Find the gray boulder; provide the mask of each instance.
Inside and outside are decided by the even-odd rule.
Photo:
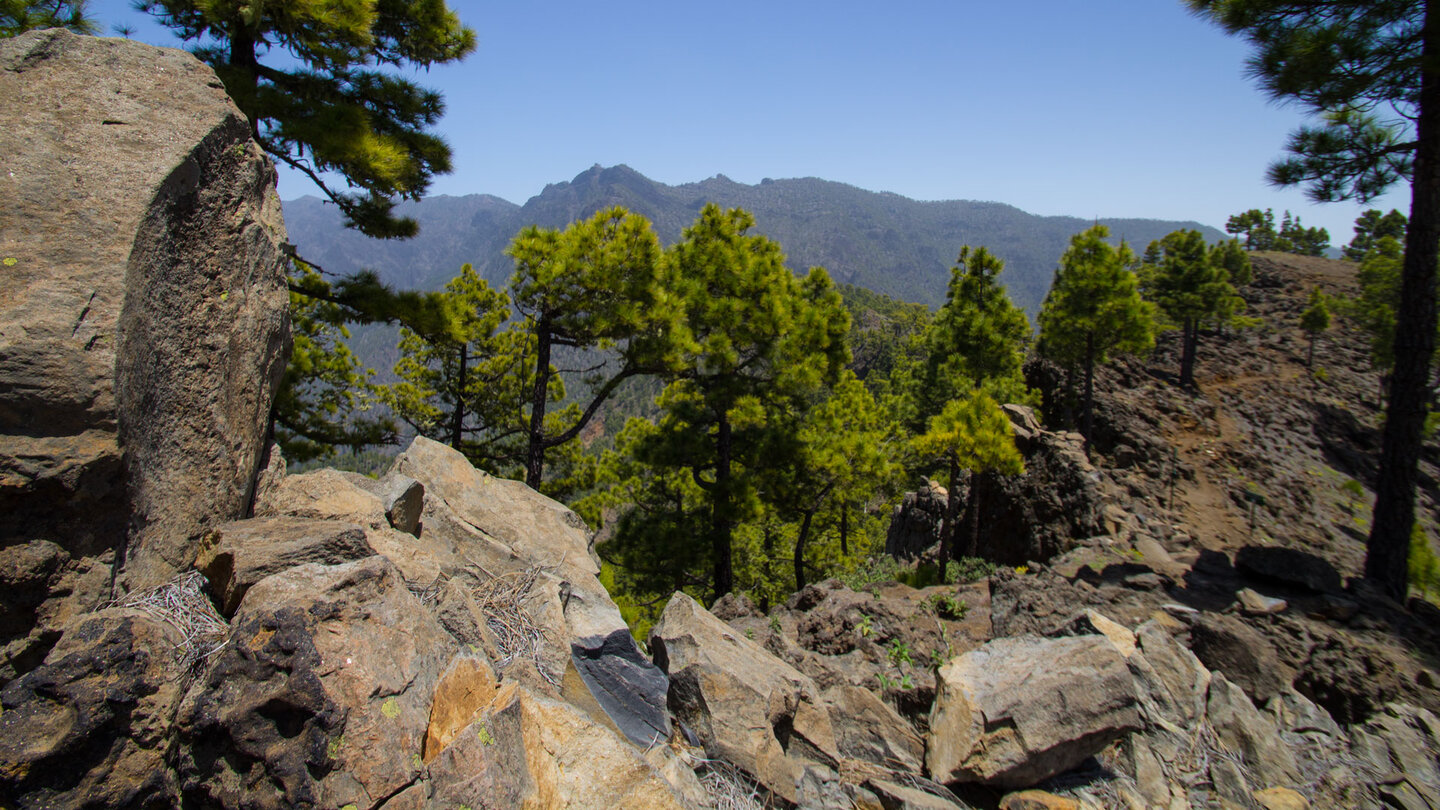
[[[1027,787],[1075,766],[1140,725],[1135,686],[1125,660],[1113,643],[1101,635],[1049,639],[1032,637],[998,639],[953,660],[939,671],[936,702],[931,714],[925,762],[932,777],[943,782],[976,782],[1010,788]]]
[[[421,776],[423,750],[437,682],[456,645],[407,587],[395,567],[379,556],[340,565],[305,564],[264,579],[251,588],[233,622],[230,642],[212,659],[200,680],[187,694],[177,713],[177,763],[182,790],[197,806],[263,808],[374,806]]]
[[[651,634],[650,644],[656,664],[670,676],[669,707],[678,719],[698,735],[708,755],[730,762],[755,777],[762,785],[790,802],[796,802],[796,786],[807,762],[837,768],[840,757],[830,716],[813,681],[709,613],[688,595],[675,593]]]
[[[244,517],[260,460],[273,393],[283,370],[288,338],[283,224],[273,168],[213,72],[185,51],[48,30],[0,40],[0,175],[7,178],[0,233],[5,265],[0,277],[0,547],[22,539],[51,541],[66,552],[66,568],[124,563],[123,584],[138,590],[163,583],[191,562],[194,539],[209,523]],[[86,588],[53,595],[88,609],[110,594]]]

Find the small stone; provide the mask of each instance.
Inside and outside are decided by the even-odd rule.
[[[1281,787],[1275,787],[1264,790],[1256,791],[1252,794],[1256,802],[1265,810],[1309,810],[1311,805],[1305,797],[1292,789]]]
[[[1266,596],[1247,587],[1237,592],[1236,596],[1242,613],[1253,616],[1280,614],[1288,608],[1288,603],[1282,599]]]
[[[1000,810],[1081,810],[1082,806],[1078,801],[1039,790],[1026,790],[1020,792],[1008,794],[1001,802],[999,806]]]

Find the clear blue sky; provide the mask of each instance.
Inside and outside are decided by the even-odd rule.
[[[478,33],[479,49],[462,63],[419,74],[419,81],[443,92],[449,109],[439,128],[454,150],[454,173],[435,180],[431,194],[490,193],[518,203],[592,166],[624,163],[658,181],[677,185],[722,173],[737,181],[813,176],[923,200],[964,199],[1000,201],[1038,214],[1189,219],[1222,228],[1228,215],[1250,208],[1290,209],[1307,224],[1327,227],[1336,245],[1349,241],[1358,204],[1310,204],[1299,189],[1275,190],[1262,180],[1268,163],[1280,156],[1286,135],[1306,119],[1299,109],[1271,104],[1242,73],[1248,46],[1185,11],[1179,0],[1098,0],[823,2],[732,0],[728,2],[452,2],[451,6]],[[96,0],[91,11],[107,26],[129,22],[143,41],[175,46],[176,40],[122,0]],[[282,175],[280,190],[286,200],[314,191],[299,175]],[[1408,187],[1366,206],[1408,210]]]

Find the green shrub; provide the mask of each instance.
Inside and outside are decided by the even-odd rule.
[[[1412,529],[1408,559],[1409,583],[1421,598],[1430,600],[1432,594],[1440,595],[1440,557],[1437,556],[1423,527],[1417,522]]]

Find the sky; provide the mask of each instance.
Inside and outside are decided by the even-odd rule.
[[[1308,120],[1303,109],[1271,103],[1243,73],[1249,46],[1188,13],[1179,0],[892,0],[888,3],[796,0],[710,2],[473,2],[454,0],[449,4],[478,35],[478,49],[462,62],[414,74],[419,82],[443,93],[448,109],[437,130],[453,148],[453,173],[435,178],[430,194],[488,193],[518,203],[595,165],[626,164],[650,178],[673,185],[723,174],[738,182],[813,176],[921,200],[967,199],[1003,202],[1035,214],[1192,220],[1223,229],[1228,216],[1252,208],[1294,211],[1306,226],[1326,227],[1335,246],[1350,241],[1354,219],[1368,207],[1409,211],[1408,186],[1367,204],[1309,202],[1300,188],[1274,189],[1263,180],[1268,164],[1282,156],[1286,135]],[[177,47],[178,40],[124,0],[91,0],[90,11],[104,26],[131,25],[136,40]],[[282,170],[281,199],[316,193],[304,177]]]

